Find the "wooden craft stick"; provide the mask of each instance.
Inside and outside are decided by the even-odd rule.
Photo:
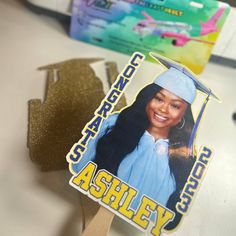
[[[114,213],[101,206],[96,214],[88,225],[85,229],[82,234],[82,236],[89,236],[93,235],[100,236],[104,236],[108,235],[111,225],[112,222],[114,217]]]

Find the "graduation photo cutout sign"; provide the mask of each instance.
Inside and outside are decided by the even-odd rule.
[[[149,53],[166,70],[155,77],[152,83],[148,84],[139,91],[132,104],[127,106],[118,112],[112,112],[114,107],[135,75],[145,58],[142,53],[135,52],[123,70],[118,76],[100,105],[94,113],[94,117],[87,124],[82,131],[82,137],[71,149],[66,158],[69,164],[69,169],[72,175],[69,184],[101,205],[101,206],[94,218],[84,230],[82,236],[93,235],[101,228],[100,235],[107,235],[114,214],[118,215],[139,229],[151,235],[159,235],[163,232],[175,229],[183,217],[187,214],[204,175],[212,155],[212,151],[204,145],[200,151],[196,153],[195,139],[199,123],[210,98],[218,99],[207,86],[202,83],[193,72],[184,66],[158,54]],[[194,119],[191,106],[197,95],[197,90],[204,94],[204,101],[199,110],[196,118]],[[99,220],[104,222],[98,225]],[[108,222],[106,226],[102,225]]]

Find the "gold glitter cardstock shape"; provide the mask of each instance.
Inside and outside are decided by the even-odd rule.
[[[58,170],[67,168],[66,155],[75,142],[81,138],[81,131],[88,121],[92,119],[94,112],[101,102],[105,95],[103,91],[103,85],[101,81],[95,74],[95,73],[89,64],[103,60],[99,58],[89,59],[74,59],[58,63],[45,66],[38,68],[41,70],[47,70],[47,84],[45,100],[43,102],[39,99],[33,99],[29,101],[28,145],[30,158],[33,162],[39,165],[42,171],[47,171]],[[108,81],[111,86],[118,74],[117,65],[113,62],[106,62],[106,68],[108,77]],[[116,107],[116,110],[119,110],[126,105],[126,99],[122,97]]]

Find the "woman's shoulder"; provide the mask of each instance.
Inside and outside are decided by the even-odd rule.
[[[119,113],[114,113],[110,115],[105,119],[104,119],[101,125],[100,132],[103,133],[108,132],[106,131],[114,127],[116,123],[117,119],[119,115]]]
[[[110,127],[115,125],[116,122],[119,115],[119,113],[114,113],[112,114],[111,114],[106,118],[104,122]]]

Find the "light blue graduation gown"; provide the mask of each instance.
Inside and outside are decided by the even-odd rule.
[[[155,140],[153,136],[146,131],[145,131],[136,148],[122,160],[118,169],[117,176],[131,186],[138,190],[138,194],[133,201],[131,205],[132,209],[137,209],[142,196],[145,195],[164,206],[165,207],[170,196],[176,189],[176,183],[173,175],[170,171],[169,164],[168,148],[169,144],[167,139],[163,139]],[[89,161],[93,161],[95,157],[96,147],[98,140],[109,130],[114,126],[118,116],[118,114],[112,114],[102,124],[100,130],[95,139],[90,139],[87,149],[79,163],[73,164],[72,168],[77,174]]]

